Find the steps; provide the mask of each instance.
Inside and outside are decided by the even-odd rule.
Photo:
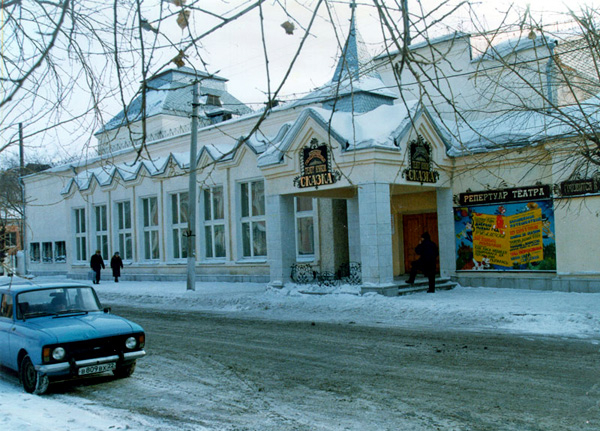
[[[397,280],[398,284],[398,296],[421,292],[426,292],[428,289],[428,282],[427,278],[421,277],[416,277],[414,284],[407,284],[405,279],[401,280]],[[450,290],[457,286],[457,283],[453,282],[450,278],[444,277],[446,278],[436,278],[435,287],[436,291],[441,290]]]

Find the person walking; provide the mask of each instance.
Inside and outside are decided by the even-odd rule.
[[[419,255],[419,259],[413,262],[409,278],[406,282],[408,284],[413,284],[418,271],[420,271],[427,277],[429,282],[428,293],[435,293],[435,285],[436,263],[439,252],[437,245],[432,241],[428,232],[423,232],[420,242],[415,249],[415,253]]]
[[[123,263],[118,251],[117,252],[116,251],[111,259],[110,265],[112,270],[113,276],[115,278],[115,282],[119,283],[118,282],[118,278],[120,277],[120,271],[122,267],[123,269]]]
[[[95,272],[95,276],[93,280],[94,285],[95,284],[99,284],[101,276],[101,269],[105,269],[105,266],[100,250],[97,250],[95,254],[91,257],[90,264],[91,269]]]

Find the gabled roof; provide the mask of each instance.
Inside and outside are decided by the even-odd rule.
[[[169,166],[174,164],[183,170],[189,169],[190,161],[190,153],[176,153],[172,152],[167,155],[146,160],[141,160],[135,163],[123,163],[86,169],[71,177],[61,191],[61,195],[69,195],[75,186],[80,191],[89,190],[94,183],[102,187],[111,186],[115,178],[119,177],[124,182],[132,182],[139,179],[140,175],[157,176],[165,174]],[[278,142],[282,138],[281,131],[271,139],[263,135],[256,133],[246,141],[242,143],[240,141],[216,145],[210,143],[203,145],[197,155],[195,163],[197,165],[203,155],[207,155],[212,161],[219,162],[228,161],[233,159],[242,146],[248,147],[254,154],[260,154],[274,142]],[[57,172],[69,170],[69,166],[64,165],[53,169]],[[280,130],[287,131],[290,127],[285,125]],[[98,162],[103,159],[98,158],[93,161]]]
[[[81,191],[88,190],[92,185],[94,179],[99,186],[110,186],[117,175],[125,182],[135,181],[144,169],[151,176],[159,175],[164,173],[171,162],[175,163],[179,168],[183,169],[189,166],[189,154],[181,153],[171,153],[167,156],[154,158],[151,160],[142,160],[132,164],[124,163],[110,166],[91,168],[78,173],[72,178],[67,183],[61,191],[63,195],[70,193],[71,189],[75,186]]]
[[[398,144],[410,131],[414,123],[422,115],[426,114],[437,129],[435,122],[421,103],[414,101],[404,105],[383,105],[371,111],[360,114],[327,110],[320,108],[306,108],[291,126],[279,143],[274,144],[258,157],[258,167],[264,167],[280,163],[295,141],[306,122],[310,118],[316,122],[335,140],[345,145],[344,151],[371,149],[398,149]],[[440,137],[444,140],[447,135],[440,133]],[[450,144],[446,142],[446,147],[450,149]]]

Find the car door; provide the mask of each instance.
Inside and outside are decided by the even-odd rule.
[[[7,367],[14,368],[11,363],[11,353],[10,342],[11,334],[14,329],[14,307],[12,294],[2,293],[0,295],[0,364]]]

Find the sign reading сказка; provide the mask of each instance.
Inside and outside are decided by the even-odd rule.
[[[313,187],[317,188],[320,186],[332,184],[338,181],[341,176],[340,172],[331,170],[331,158],[330,151],[326,143],[319,144],[317,139],[313,138],[308,146],[304,147],[301,154],[301,166],[302,174],[294,179],[294,185],[300,188]]]
[[[410,142],[408,147],[410,159],[410,167],[403,171],[403,176],[407,181],[423,183],[436,183],[439,177],[439,173],[433,169],[432,156],[432,148],[424,139],[421,135],[418,135],[416,139]]]

